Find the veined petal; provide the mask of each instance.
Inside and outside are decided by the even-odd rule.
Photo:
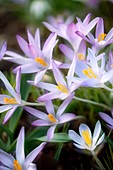
[[[18,94],[20,94],[20,86],[21,74],[21,68],[19,68],[17,72],[16,79],[16,88],[15,89]]]
[[[53,126],[52,126],[48,129],[47,133],[47,137],[49,141],[50,140],[53,138],[55,129],[56,127],[56,125],[55,125]]]
[[[29,166],[30,162],[31,164],[32,162],[35,158],[42,150],[46,144],[46,142],[44,142],[42,143],[31,152],[27,155],[26,160],[25,158],[24,166],[27,165]]]
[[[99,121],[98,121],[95,126],[95,127],[93,135],[93,145],[95,145],[96,144],[100,134],[101,130],[101,125]]]
[[[49,119],[48,121],[46,120],[37,120],[33,122],[32,125],[35,126],[51,126],[53,124],[49,122]]]
[[[2,105],[4,106],[0,106],[0,113],[4,112],[14,107],[13,105]]]
[[[17,139],[16,150],[16,158],[18,161],[20,165],[21,163],[21,166],[24,162],[25,158],[24,147],[24,142],[25,134],[24,130],[25,132],[24,127],[22,127],[20,131],[19,135]]]
[[[72,113],[64,113],[64,114],[60,116],[59,120],[59,124],[60,122],[61,124],[66,122],[71,121],[76,117],[76,115]]]
[[[17,108],[19,106],[15,106],[7,112],[4,118],[3,124],[5,124],[10,118]]]
[[[58,109],[56,115],[58,117],[62,116],[61,115],[69,104],[73,98],[74,97],[74,93],[73,93],[66,98],[68,99],[65,99]]]
[[[98,36],[103,33],[104,33],[104,25],[103,18],[100,18],[97,24],[96,29],[96,35],[95,35],[98,40]]]
[[[47,114],[43,112],[30,107],[25,106],[24,109],[28,112],[34,116],[38,117],[39,119],[46,120],[47,122],[48,119]]]
[[[99,112],[99,115],[104,121],[113,126],[113,118],[112,118],[108,115],[102,112]]]
[[[84,141],[75,131],[71,130],[68,131],[70,132],[68,132],[71,139],[76,143],[82,146],[83,145],[84,146],[85,145]]]
[[[47,100],[49,101],[45,101],[45,104],[47,112],[51,114],[55,114],[54,109],[54,108],[53,104],[51,100]]]
[[[17,96],[16,92],[15,91],[7,79],[1,71],[0,72],[0,78],[3,82],[5,85],[7,89],[12,95],[12,96],[16,98]]]
[[[13,167],[14,157],[11,155],[7,153],[0,149],[0,162],[1,162],[6,166],[12,169],[13,169]]]

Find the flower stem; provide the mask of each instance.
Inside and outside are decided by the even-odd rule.
[[[81,98],[74,96],[74,99],[79,101],[88,103],[100,106],[105,108],[110,111],[111,111],[111,108],[106,105],[102,103],[100,103],[93,101]]]
[[[101,86],[106,90],[111,92],[112,93],[113,93],[113,89],[110,88],[104,84]]]
[[[99,159],[98,158],[94,151],[92,151],[93,158],[94,158],[100,169],[101,170],[106,170]]]
[[[32,106],[45,106],[45,103],[41,102],[42,103],[35,103],[23,101],[23,105]]]

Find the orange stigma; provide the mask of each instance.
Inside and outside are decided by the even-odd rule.
[[[45,60],[40,57],[36,57],[35,60],[37,62],[43,66],[45,66],[46,68],[47,64],[45,61],[43,61]]]
[[[15,98],[6,98],[5,96],[4,101],[4,103],[9,104],[17,104],[17,102]]]
[[[56,119],[55,118],[52,114],[48,114],[48,117],[51,122],[56,123]]]
[[[104,33],[102,33],[98,35],[98,42],[103,41],[106,36],[106,34]]]
[[[82,130],[82,135],[86,144],[89,146],[91,146],[92,142],[90,136],[88,129],[87,130],[83,131],[85,130]]]
[[[17,160],[14,160],[14,170],[22,170],[22,168],[20,164],[19,164]]]
[[[84,75],[85,74],[87,77],[92,78],[97,78],[97,76],[89,66],[87,69],[85,69],[82,71]]]
[[[68,91],[66,87],[60,83],[58,83],[58,86],[56,86],[58,90],[62,91],[64,93],[68,93]]]
[[[78,56],[78,60],[85,60],[85,56],[81,53],[80,53],[76,56]]]

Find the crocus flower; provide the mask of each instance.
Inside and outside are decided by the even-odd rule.
[[[75,72],[78,76],[78,77],[67,77],[70,81],[75,82],[79,79],[77,78],[79,77],[81,81],[83,81],[82,85],[85,86],[95,87],[99,88],[97,87],[105,88],[105,84],[103,84],[110,80],[113,74],[113,69],[107,72],[105,69],[105,54],[103,53],[96,57],[93,51],[89,48],[88,49],[88,54],[87,58],[89,59],[86,59],[90,61],[86,62],[82,61],[77,62],[77,63],[76,67]],[[100,61],[101,65],[99,67],[99,63]]]
[[[79,31],[76,31],[76,34],[80,36],[82,38],[94,46],[92,47],[93,51],[97,52],[96,53],[100,51],[101,49],[110,44],[113,42],[113,28],[111,28],[111,29],[108,33],[108,34],[105,33],[104,28],[104,22],[102,18],[100,18],[97,24],[96,28],[95,37],[94,37],[91,33],[87,34],[87,37],[83,32]]]
[[[0,78],[3,82],[4,83],[6,88],[10,94],[11,95],[0,94],[0,104],[4,105],[2,106],[0,106],[0,113],[5,112],[3,111],[8,111],[6,115],[5,114],[4,122],[2,123],[6,123],[15,111],[17,108],[18,107],[23,105],[24,103],[24,101],[22,101],[20,91],[20,81],[21,73],[21,69],[18,69],[16,77],[16,84],[15,91],[3,73],[0,70]]]
[[[75,131],[71,130],[69,130],[69,134],[70,138],[74,141],[74,144],[77,148],[82,149],[86,149],[92,152],[104,139],[105,134],[103,133],[101,137],[99,137],[101,132],[101,125],[99,121],[98,121],[95,126],[94,132],[92,137],[91,131],[87,125],[85,124],[81,124],[79,127],[79,131],[80,135],[78,135]]]
[[[89,23],[91,16],[91,14],[88,14],[83,21],[82,23],[81,19],[77,17],[77,22],[76,24],[72,22],[73,23],[67,24],[63,22],[59,22],[55,25],[57,25],[57,27],[54,27],[55,24],[53,25],[46,22],[43,22],[44,24],[50,31],[55,32],[60,36],[67,40],[72,46],[75,52],[77,52],[80,44],[82,40],[82,38],[81,38],[76,34],[74,33],[78,31],[79,31],[83,33],[85,35],[87,35],[94,27],[98,21],[99,19],[98,17],[93,20],[90,22]]]
[[[7,48],[7,44],[8,43],[4,42],[0,50],[0,61],[2,59],[6,52]]]
[[[32,125],[37,126],[52,126],[48,129],[47,134],[47,139],[49,140],[54,136],[54,132],[56,127],[58,124],[62,124],[69,121],[73,120],[75,118],[75,114],[69,113],[65,113],[63,114],[64,111],[71,101],[73,97],[73,94],[71,95],[65,100],[63,102],[59,107],[55,115],[54,107],[51,100],[45,101],[45,103],[46,109],[48,114],[47,114],[43,112],[30,107],[25,106],[24,109],[28,111],[31,114],[35,116],[40,119],[33,122]]]
[[[113,118],[108,115],[108,114],[101,112],[99,112],[100,117],[107,123],[106,125],[111,129],[113,130]],[[113,117],[113,108],[111,111]]]
[[[50,100],[58,98],[62,100],[63,100],[73,93],[75,89],[76,89],[81,85],[81,81],[76,81],[76,84],[71,82],[71,81],[66,80],[68,81],[66,82],[65,80],[59,69],[53,60],[52,64],[54,77],[57,84],[57,85],[52,84],[43,82],[39,82],[37,83],[35,79],[34,82],[30,81],[28,82],[30,83],[37,86],[38,87],[42,88],[40,89],[45,89],[49,91],[51,91],[43,95],[38,98],[38,101],[43,101]],[[73,76],[75,70],[76,62],[76,58],[75,56],[71,65],[67,75],[69,76]]]
[[[108,61],[106,67],[107,71],[109,71],[113,69],[113,55],[112,51],[109,52]],[[109,80],[113,87],[113,75],[110,80]]]
[[[16,150],[16,159],[10,154],[9,154],[4,151],[0,149],[0,162],[5,166],[0,166],[0,170],[37,170],[36,165],[32,163],[35,158],[41,151],[44,147],[46,143],[44,142],[37,147],[26,156],[26,157],[25,159],[24,144],[24,127],[22,127],[20,131],[19,135],[17,139]]]
[[[21,73],[31,73],[38,72],[39,76],[43,76],[47,69],[50,68],[51,64],[52,55],[53,49],[57,42],[56,37],[57,36],[56,33],[51,33],[50,35],[45,42],[42,49],[41,50],[40,40],[40,36],[39,29],[37,29],[35,35],[35,37],[33,37],[29,31],[27,33],[29,42],[26,42],[21,36],[17,35],[17,40],[21,49],[24,53],[27,56],[25,57],[24,57],[20,55],[10,51],[7,51],[6,54],[11,57],[4,57],[4,59],[18,64],[20,65],[19,67],[21,67]],[[13,72],[17,72],[18,68],[18,67],[13,70],[15,71]]]

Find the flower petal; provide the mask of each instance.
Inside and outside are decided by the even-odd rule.
[[[76,115],[71,113],[63,113],[65,114],[61,115],[59,119],[59,123],[61,123],[61,124],[66,122],[71,121],[76,117]]]
[[[99,112],[99,116],[106,122],[112,126],[113,126],[113,118],[112,118],[108,115],[102,112]]]
[[[68,60],[71,60],[72,62],[74,54],[73,50],[64,44],[60,44],[59,47],[63,54],[68,58],[70,59]]]
[[[96,35],[95,35],[98,40],[98,37],[99,35],[104,33],[104,23],[102,18],[100,18],[97,24],[96,29]]]
[[[34,63],[36,62],[31,62],[30,64],[20,65],[20,66],[15,68],[13,71],[15,74],[18,70],[18,68],[21,68],[21,73],[26,73],[26,74],[30,73],[34,73],[38,71],[39,71],[38,65],[36,64]]]
[[[25,159],[24,146],[24,142],[25,134],[24,130],[25,132],[24,127],[22,127],[19,134],[17,139],[16,150],[16,158],[21,166],[22,165],[23,165]]]
[[[91,131],[87,125],[85,124],[81,124],[79,127],[79,132],[81,136],[83,139],[84,140],[84,135],[83,137],[82,131],[84,131],[88,130],[90,139],[92,140],[92,136]],[[84,141],[84,142],[85,142],[86,141]]]
[[[39,48],[41,48],[40,41],[40,33],[38,28],[35,33],[35,41]]]
[[[98,123],[96,123],[93,135],[93,145],[95,145],[99,137],[101,130],[101,125],[99,121],[96,122]]]
[[[56,126],[55,124],[54,126],[52,126],[48,129],[47,134],[47,139],[50,140],[54,137],[54,133]]]
[[[20,86],[21,74],[21,68],[19,68],[17,72],[16,79],[16,85],[15,89],[18,94],[20,94]]]
[[[47,112],[51,114],[55,114],[54,109],[54,108],[53,104],[51,100],[47,100],[49,101],[45,101],[45,104]]]
[[[40,71],[37,73],[36,73],[34,81],[35,86],[40,80],[41,80],[44,75],[46,71],[46,69],[42,71]]]
[[[14,107],[13,105],[2,105],[4,106],[0,106],[0,113],[4,112]]]
[[[35,126],[51,126],[52,123],[48,122],[50,121],[44,120],[37,120],[33,122],[32,125]]]
[[[13,169],[13,167],[14,157],[11,155],[7,153],[0,149],[0,162],[1,162],[6,166],[12,169]]]
[[[76,143],[82,146],[83,145],[84,146],[85,145],[84,141],[75,131],[71,130],[68,131],[70,132],[68,132],[71,139]]]

